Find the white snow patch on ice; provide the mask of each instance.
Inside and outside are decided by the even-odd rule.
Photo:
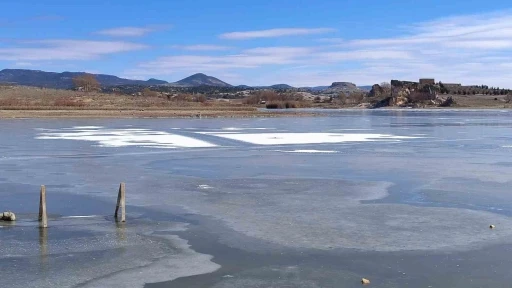
[[[382,141],[398,141],[410,139],[417,139],[422,137],[400,136],[385,134],[358,134],[336,133],[269,133],[247,134],[244,133],[240,134],[227,134],[215,133],[210,135],[246,142],[258,145],[274,145],[297,144],[311,144],[332,143],[355,142]]]
[[[353,128],[351,129],[331,129],[328,131],[371,131],[375,129],[361,129],[363,128],[359,129]]]
[[[66,128],[64,129],[77,130],[93,130],[102,129],[105,127],[99,126],[75,126],[71,128]]]
[[[40,133],[35,139],[48,140],[75,140],[96,142],[103,147],[125,147],[130,146],[160,148],[199,148],[216,147],[216,145],[208,142],[189,137],[158,131],[154,131],[146,129],[111,129],[93,126],[82,126],[52,131],[54,132]]]
[[[195,132],[198,134],[208,135],[223,134],[232,134],[241,133],[239,132]]]
[[[201,189],[206,189],[204,190],[208,189],[212,189],[214,188],[208,185],[198,185],[198,188]]]
[[[506,146],[501,146],[504,148],[512,148],[512,145],[504,145]]]

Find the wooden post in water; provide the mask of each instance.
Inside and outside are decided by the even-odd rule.
[[[41,186],[40,194],[40,198],[39,215],[40,228],[47,228],[48,224],[47,223],[46,201],[46,190],[44,185]]]
[[[125,183],[121,183],[119,189],[118,195],[116,208],[115,211],[115,218],[117,222],[125,222],[126,220],[125,215],[126,211],[125,206]],[[118,216],[119,208],[121,208],[121,219],[119,220]]]

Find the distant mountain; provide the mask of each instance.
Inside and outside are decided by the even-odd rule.
[[[269,86],[270,88],[275,89],[291,89],[295,88],[287,84],[276,84],[274,85]]]
[[[306,90],[310,90],[316,92],[322,91],[327,89],[331,86],[316,86],[314,87],[301,87],[300,89]]]
[[[333,82],[331,86],[321,92],[328,94],[344,92],[345,93],[350,93],[355,92],[360,90],[354,83],[348,82]]]
[[[73,87],[72,79],[78,76],[85,74],[84,72],[64,72],[60,73],[35,70],[17,69],[5,69],[0,71],[0,83],[11,83],[19,85],[51,88],[64,89],[68,89]],[[111,75],[99,74],[94,74],[101,86],[136,85],[148,85],[146,86],[167,84],[168,82],[162,80],[152,79],[147,81],[126,79]]]
[[[145,82],[150,85],[161,85],[168,84],[168,82],[167,81],[151,78]]]
[[[211,76],[206,75],[202,73],[198,73],[193,75],[192,75],[181,80],[173,83],[168,84],[174,86],[188,87],[205,86],[229,87],[233,86],[216,78]]]
[[[275,85],[265,86],[252,86],[252,88],[259,89],[272,89],[279,90],[288,89],[292,89],[296,88],[287,84],[273,84]],[[245,86],[247,85],[242,85]]]
[[[368,92],[372,89],[372,85],[368,85],[370,86],[358,86],[359,89],[364,91],[368,91]]]

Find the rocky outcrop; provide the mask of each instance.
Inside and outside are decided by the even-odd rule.
[[[331,86],[323,91],[323,93],[329,94],[330,93],[338,93],[343,92],[347,93],[358,92],[362,91],[353,83],[347,82],[333,82]]]
[[[5,221],[15,221],[16,219],[16,217],[14,213],[12,212],[2,212],[4,213],[0,214],[0,220]]]
[[[410,102],[411,91],[407,88],[401,87],[403,88],[395,88],[393,92],[393,96],[392,96],[390,105],[393,106],[404,107],[408,106],[408,105],[411,101]]]
[[[447,96],[449,97],[438,97],[434,100],[432,100],[432,104],[433,104],[439,107],[449,107],[455,104],[455,102],[451,96]]]
[[[372,98],[376,97],[380,97],[386,92],[384,88],[377,84],[376,84],[372,86],[372,88],[368,94],[368,97]]]

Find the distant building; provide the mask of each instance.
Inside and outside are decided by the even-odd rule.
[[[425,78],[421,79],[419,79],[419,84],[422,85],[434,85],[435,83],[435,79]]]
[[[463,86],[459,83],[443,83],[445,82],[441,83],[445,86],[450,86],[454,87],[454,86],[458,87]]]

